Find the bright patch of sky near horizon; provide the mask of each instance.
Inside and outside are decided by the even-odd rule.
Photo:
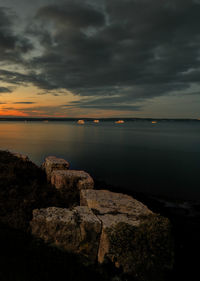
[[[200,32],[198,27],[200,23],[200,2],[195,0],[168,0],[164,1],[152,0],[127,0],[123,1],[115,0],[72,1],[68,0],[37,0],[33,1],[17,0],[0,0],[0,116],[67,117],[118,117],[187,118],[200,118],[200,85],[199,81],[200,69]]]

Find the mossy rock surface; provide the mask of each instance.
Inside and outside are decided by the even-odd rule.
[[[131,274],[140,280],[148,281],[149,280],[162,280],[164,273],[172,268],[173,264],[173,243],[171,233],[171,226],[169,220],[159,215],[154,214],[143,218],[143,222],[138,226],[134,226],[124,223],[117,224],[114,228],[107,230],[108,239],[111,246],[108,258],[112,260],[117,265],[122,267],[124,272]]]

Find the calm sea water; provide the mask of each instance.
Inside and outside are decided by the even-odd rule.
[[[6,149],[27,154],[31,160],[40,165],[46,156],[53,155],[64,158],[70,162],[72,169],[83,169],[87,171],[95,178],[112,185],[147,193],[184,199],[195,199],[200,200],[200,122],[190,121],[183,122],[173,121],[161,121],[154,125],[149,121],[130,121],[123,124],[118,124],[108,121],[95,124],[91,122],[87,122],[83,125],[79,125],[72,121],[60,122],[10,122],[2,121],[0,124],[0,150]]]

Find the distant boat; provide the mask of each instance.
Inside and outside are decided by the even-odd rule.
[[[124,120],[119,120],[114,122],[117,124],[123,124],[124,122]]]
[[[156,124],[158,122],[156,121],[152,121],[152,124]]]
[[[83,120],[78,120],[77,123],[80,124],[84,124],[86,122]]]
[[[96,119],[92,121],[95,123],[99,123],[99,120]]]

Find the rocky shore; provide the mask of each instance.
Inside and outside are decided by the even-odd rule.
[[[70,164],[65,160],[51,156],[46,158],[40,169],[25,156],[18,154],[12,154],[8,152],[0,152],[0,205],[1,211],[0,215],[1,229],[8,228],[12,231],[19,231],[34,241],[40,244],[40,249],[44,248],[48,251],[56,251],[57,258],[54,265],[63,256],[62,263],[67,255],[71,255],[79,260],[89,281],[90,279],[86,273],[91,272],[102,280],[112,279],[123,280],[167,280],[174,265],[174,256],[173,239],[171,231],[171,225],[168,218],[162,216],[150,209],[143,203],[126,194],[118,193],[103,189],[96,189],[94,181],[90,175],[83,171],[70,170]],[[109,269],[112,268],[112,274],[108,276]],[[68,280],[79,280],[75,278],[71,279],[68,275]],[[25,279],[31,280],[31,277]]]

